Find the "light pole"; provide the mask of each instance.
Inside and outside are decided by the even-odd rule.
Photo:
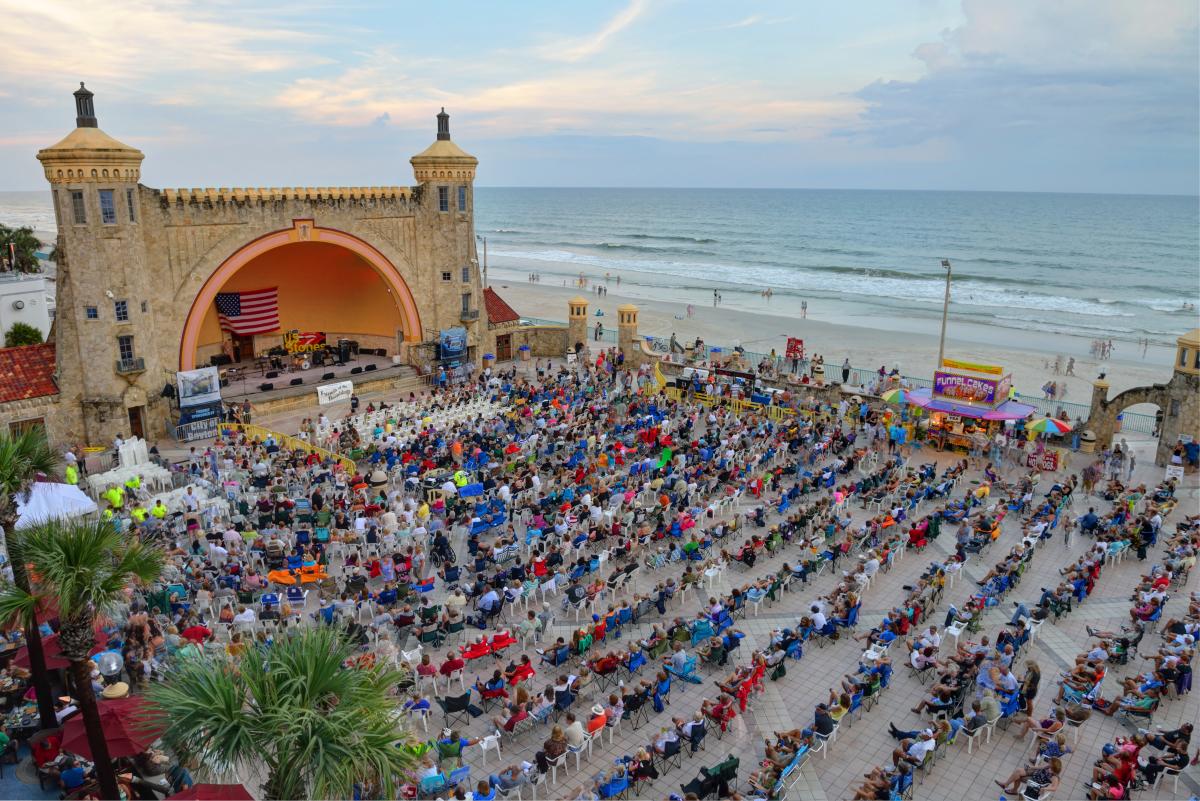
[[[950,298],[951,277],[952,271],[951,264],[948,259],[941,259],[941,265],[946,271],[946,278],[943,311],[939,344],[939,351],[937,364],[935,369],[939,370],[943,368],[945,339]]]

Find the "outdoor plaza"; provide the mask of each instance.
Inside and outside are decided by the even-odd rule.
[[[1114,483],[1106,469],[1090,495],[1074,477],[1092,458],[1076,453],[1074,468],[1038,473],[1018,457],[999,464],[894,438],[902,407],[871,399],[839,405],[797,403],[787,415],[662,394],[654,370],[614,371],[609,352],[597,366],[527,363],[484,374],[476,385],[410,394],[364,393],[352,415],[346,403],[255,418],[255,426],[223,426],[221,439],[179,461],[197,501],[177,498],[167,515],[138,525],[171,551],[163,581],[133,601],[130,619],[108,627],[103,681],[137,697],[147,683],[166,679],[188,648],[213,656],[262,647],[303,627],[344,625],[361,652],[347,671],[378,661],[403,666],[411,676],[397,691],[418,757],[412,788],[423,797],[652,798],[687,795],[808,799],[864,797],[996,798],[1008,781],[1010,796],[1076,798],[1109,790],[1109,776],[1129,769],[1121,744],[1143,729],[1173,731],[1199,717],[1190,677],[1199,602],[1195,595],[1196,491],[1168,483],[1149,457]],[[1131,798],[1179,798],[1199,790],[1194,770],[1152,770]],[[214,775],[193,764],[197,780],[241,784],[259,795],[260,774]],[[1138,748],[1144,760],[1171,755],[1160,738]],[[151,498],[134,490],[121,516]],[[149,625],[153,647],[130,634]],[[24,747],[17,777],[30,775]]]

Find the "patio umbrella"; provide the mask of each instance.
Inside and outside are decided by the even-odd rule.
[[[195,784],[190,788],[168,797],[167,801],[254,801],[253,797],[243,785],[205,784]]]
[[[1042,433],[1058,435],[1064,434],[1070,432],[1074,426],[1068,421],[1064,421],[1049,417],[1044,417],[1035,420],[1026,425],[1026,430]]]
[[[60,656],[60,648],[57,633],[42,638],[43,652],[47,669],[66,669],[70,663]],[[31,668],[28,647],[23,645],[17,652],[13,659],[13,664],[27,670]]]
[[[903,388],[896,388],[886,391],[881,395],[881,399],[885,402],[890,404],[899,405],[915,403],[915,399],[911,397],[910,391]]]
[[[130,757],[143,753],[160,735],[164,726],[152,719],[140,696],[129,696],[124,698],[100,702],[98,706],[101,724],[106,736],[111,758]],[[93,760],[82,715],[75,715],[64,724],[62,750]]]

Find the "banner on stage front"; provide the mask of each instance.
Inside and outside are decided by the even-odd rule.
[[[944,358],[942,362],[942,367],[953,370],[961,370],[992,375],[1000,375],[1004,372],[1001,366],[982,364],[952,359]]]
[[[317,387],[318,403],[324,405],[342,401],[349,400],[353,393],[353,382],[349,380],[330,384],[322,385]]]
[[[178,400],[181,409],[194,406],[216,403],[221,402],[221,390],[219,373],[217,367],[208,367],[193,370],[177,372]]]
[[[788,336],[787,341],[785,355],[787,359],[804,359],[804,344],[802,339]]]

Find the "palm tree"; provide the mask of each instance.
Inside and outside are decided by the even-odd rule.
[[[27,593],[30,587],[25,561],[14,556],[11,545],[16,534],[17,500],[26,498],[32,484],[39,473],[48,475],[56,472],[59,465],[58,456],[50,446],[42,429],[37,428],[18,433],[0,433],[0,526],[4,530],[9,547],[9,558],[12,564],[14,584]],[[57,725],[53,698],[39,631],[35,620],[30,620],[24,631],[42,728],[52,728]]]
[[[412,766],[412,756],[402,747],[411,737],[389,692],[404,675],[384,666],[346,668],[342,665],[357,652],[341,630],[322,626],[286,635],[264,649],[250,649],[237,659],[210,656],[179,659],[162,683],[151,686],[146,693],[158,722],[165,726],[164,743],[184,760],[193,760],[227,779],[265,767],[267,776],[261,795],[268,799],[352,798],[355,784],[376,786],[381,798],[394,798],[397,784]]]
[[[52,520],[17,533],[8,540],[13,561],[27,563],[31,575],[37,578],[29,592],[12,584],[0,588],[0,620],[19,619],[29,625],[34,621],[38,609],[50,599],[57,607],[60,624],[59,643],[73,681],[73,695],[81,712],[95,764],[103,798],[119,798],[118,787],[92,686],[90,652],[95,644],[94,626],[98,618],[107,616],[126,601],[126,591],[134,585],[149,583],[159,576],[164,559],[161,550],[120,532],[108,521],[72,521]]]
[[[35,254],[41,249],[41,243],[31,228],[27,226],[13,228],[0,224],[0,246],[4,263],[9,269],[19,272],[36,272],[38,268],[38,261]],[[15,262],[12,260],[15,253]]]

